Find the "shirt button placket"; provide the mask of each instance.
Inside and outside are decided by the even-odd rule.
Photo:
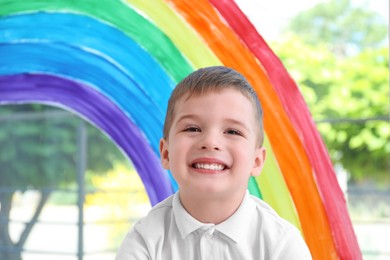
[[[215,259],[214,254],[216,248],[214,248],[214,243],[213,239],[214,227],[208,230],[203,234],[201,242],[202,246],[202,259],[207,260]]]

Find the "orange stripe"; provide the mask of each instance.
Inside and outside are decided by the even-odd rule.
[[[245,76],[255,89],[262,103],[265,112],[264,119],[264,124],[272,146],[297,209],[306,241],[314,259],[328,259],[337,257],[337,255],[330,228],[312,173],[312,169],[304,149],[296,132],[284,111],[282,106],[272,86],[259,63],[228,26],[222,22],[212,6],[206,1],[166,0],[196,30],[225,66],[231,67],[239,71]]]

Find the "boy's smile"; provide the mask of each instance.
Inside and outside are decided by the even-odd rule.
[[[257,136],[254,107],[247,97],[232,88],[228,87],[224,90],[180,99],[175,106],[174,117],[167,141],[163,138],[160,144],[161,158],[164,168],[170,169],[179,186],[181,196],[186,196],[202,198],[230,198],[236,196],[242,198],[246,191],[249,177],[260,173],[265,157],[265,150],[256,146]]]
[[[220,173],[227,169],[228,169],[228,167],[224,162],[214,158],[199,158],[197,159],[196,159],[190,163],[190,166],[197,170],[201,173],[207,174]]]

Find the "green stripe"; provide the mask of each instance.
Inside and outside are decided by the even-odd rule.
[[[248,183],[248,189],[250,194],[255,196],[261,199],[263,199],[263,197],[260,190],[259,186],[256,181],[254,177],[252,176],[251,176]]]

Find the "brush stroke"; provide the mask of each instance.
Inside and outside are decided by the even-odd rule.
[[[236,35],[226,24],[208,1],[189,2],[181,0],[166,0],[178,11],[199,33],[225,65],[234,68],[244,74],[244,75],[255,89],[263,105],[265,111],[264,118],[264,124],[281,169],[298,212],[305,239],[314,257],[330,254],[335,255],[336,251],[328,220],[318,191],[309,160],[300,140],[272,86],[263,70],[259,65],[256,59],[242,43]],[[193,10],[202,10],[202,13],[198,13]]]
[[[50,13],[34,13],[29,14],[15,15],[6,17],[0,21],[0,29],[3,33],[0,36],[0,41],[15,43],[21,42],[25,43],[29,42],[36,43],[42,42],[46,44],[53,43],[57,43],[70,44],[81,49],[83,48],[100,56],[113,63],[124,71],[130,73],[133,80],[143,86],[142,91],[149,92],[152,90],[158,90],[153,93],[144,97],[154,102],[163,107],[162,110],[165,111],[165,104],[170,92],[160,87],[173,84],[161,75],[161,71],[154,68],[159,66],[153,63],[143,51],[137,45],[115,29],[85,16],[72,14]],[[274,206],[280,212],[281,216],[286,218],[299,228],[299,224],[293,210],[284,203],[282,208],[278,206],[283,198],[278,192],[272,195],[266,194],[269,203]],[[261,198],[261,193],[255,180],[251,177],[249,189],[252,194]],[[273,177],[277,177],[278,167],[274,167],[270,182],[276,183]],[[172,184],[175,190],[178,189],[175,182],[172,178]],[[152,146],[158,155],[157,145]],[[103,40],[99,35],[106,35]],[[30,20],[34,20],[34,23],[29,23]],[[77,31],[71,30],[78,27]],[[154,81],[148,82],[153,79],[159,79]],[[158,89],[154,86],[160,86]],[[126,46],[125,50],[122,46]],[[135,64],[134,60],[138,60]]]
[[[226,0],[223,4],[219,1],[211,0],[211,2],[219,11],[235,32],[263,65],[269,77],[295,128],[299,132],[315,174],[318,186],[329,221],[331,226],[339,256],[343,259],[360,259],[362,258],[357,241],[348,212],[344,196],[338,184],[335,173],[332,166],[330,158],[315,125],[305,102],[296,85],[285,69],[280,61],[258,33],[251,23],[232,0]]]
[[[0,104],[31,103],[40,103],[57,106],[72,111],[91,123],[101,130],[122,149],[125,154],[133,163],[144,184],[148,195],[152,204],[152,206],[173,193],[167,174],[162,168],[159,159],[151,149],[143,135],[138,129],[120,109],[111,101],[89,86],[69,80],[55,76],[38,74],[33,75],[23,74],[18,75],[6,76],[0,76]]]
[[[265,108],[265,130],[270,140],[266,139],[265,146],[272,144],[267,149],[272,160],[268,157],[263,174],[256,179],[251,179],[249,186],[252,192],[270,201],[270,194],[277,200],[279,208],[285,200],[292,210],[296,208],[303,223],[304,234],[311,250],[315,248],[314,257],[337,258],[333,243],[323,243],[333,238],[326,232],[321,232],[324,222],[322,202],[325,190],[316,191],[317,185],[309,173],[313,169],[315,174],[319,174],[312,161],[312,155],[307,153],[308,148],[302,137],[306,122],[295,116],[286,105],[286,95],[274,79],[267,69],[280,69],[284,72],[283,66],[263,59],[245,43],[245,48],[240,40],[244,39],[239,33],[232,31],[207,2],[196,2],[185,12],[178,10],[176,2],[169,1],[167,5],[158,0],[153,0],[160,8],[155,10],[150,4],[137,0],[128,0],[133,6],[114,0],[93,1],[89,0],[77,1],[55,0],[10,1],[0,0],[0,15],[8,16],[17,13],[32,13],[40,11],[73,13],[82,16],[87,16],[119,31],[137,44],[156,61],[175,83],[198,66],[223,64],[235,68],[244,74],[253,84]],[[79,82],[84,82],[98,91],[121,109],[139,127],[141,134],[145,136],[150,145],[155,145],[156,136],[161,136],[161,132],[156,134],[156,128],[161,128],[161,119],[151,117],[155,109],[160,116],[166,112],[155,99],[158,92],[166,94],[171,92],[164,87],[140,83],[134,70],[124,66],[125,62],[105,49],[84,43],[76,45],[67,38],[60,43],[53,43],[49,36],[39,37],[32,34],[30,38],[24,39],[25,35],[20,35],[12,40],[4,39],[9,45],[16,44],[15,53],[9,54],[8,61],[0,74],[8,74],[41,71]],[[60,61],[51,60],[47,63],[47,57],[39,57],[45,47],[60,57],[75,51],[76,67],[70,60]],[[143,120],[151,120],[147,126],[136,120],[128,109],[136,104],[125,104],[139,101],[144,107],[132,112],[141,114],[149,112]],[[30,46],[36,41],[36,49],[21,50],[25,45],[19,43],[24,40],[31,41]],[[277,198],[280,187],[285,187],[286,180],[291,194],[286,190],[282,199]],[[146,72],[153,68],[144,64],[139,69],[142,79],[142,70]],[[89,75],[91,69],[92,76],[73,71],[82,68]],[[102,85],[107,83],[115,90],[102,89]],[[316,244],[313,240],[315,231],[321,241]],[[112,33],[107,30],[99,36],[103,38]],[[310,199],[309,206],[302,205],[303,199]],[[192,23],[195,15],[203,16],[204,20],[199,19]],[[0,47],[1,57],[9,48]],[[126,55],[126,44],[118,54]],[[174,28],[170,29],[169,22],[176,23]],[[21,59],[20,63],[12,60],[12,55],[17,59]],[[277,171],[276,175],[268,178],[273,171]],[[316,226],[308,231],[309,224]],[[89,39],[97,40],[97,34]],[[154,147],[153,152],[157,154],[158,148]],[[204,30],[198,28],[200,22]],[[285,179],[279,174],[282,170]],[[5,35],[1,29],[0,37]],[[23,62],[37,64],[19,64]],[[267,163],[271,163],[272,167],[267,167]],[[314,150],[320,154],[324,151]],[[233,19],[236,13],[231,12]],[[18,70],[14,66],[24,68]],[[37,30],[39,26],[30,29]],[[41,40],[47,40],[46,45]],[[261,190],[256,190],[259,184]],[[54,70],[51,66],[59,67]],[[154,88],[149,91],[146,87]],[[213,30],[206,30],[211,26]],[[199,50],[199,57],[195,56]],[[144,132],[146,126],[148,134]],[[147,99],[142,101],[136,98]],[[97,27],[92,30],[97,32]],[[20,23],[22,27],[26,24]]]
[[[117,0],[83,0],[79,1],[59,0],[34,0],[26,1],[0,0],[0,16],[4,16],[21,13],[42,12],[63,12],[79,14],[83,14],[105,22],[117,28],[144,48],[166,69],[168,73],[176,82],[180,80],[192,71],[192,67],[177,49],[168,37],[146,19],[129,6],[122,2]]]
[[[161,136],[164,114],[161,109],[157,108],[155,103],[145,97],[143,92],[136,81],[135,82],[111,63],[96,55],[70,46],[55,44],[31,43],[21,43],[17,44],[0,44],[0,75],[7,75],[18,74],[30,72],[40,72],[50,74],[63,76],[67,78],[74,79],[84,82],[101,92],[118,105],[142,131],[154,148],[157,155],[159,152],[158,144]]]
[[[87,50],[102,57],[114,65],[139,85],[140,91],[144,92],[144,97],[150,100],[160,107],[161,113],[165,113],[166,109],[166,103],[175,84],[155,59],[135,42],[117,29],[86,16],[72,14],[54,13],[31,13],[33,14],[16,15],[6,17],[0,20],[0,43],[37,43],[41,42],[47,44],[51,43],[68,45]],[[165,91],[162,91],[156,86],[160,86]]]
[[[168,36],[183,55],[196,69],[209,66],[220,65],[221,63],[214,53],[204,43],[189,26],[188,24],[184,23],[183,19],[179,16],[161,0],[125,0],[149,18],[162,32]]]
[[[112,46],[112,42],[119,42],[126,46],[126,40],[112,38],[100,43],[98,48],[95,44],[97,40],[91,36],[91,31],[99,31],[104,35],[110,35],[115,28],[106,28],[100,29],[101,24],[97,26],[90,21],[85,17],[68,14],[69,15],[50,13],[40,13],[36,14],[20,15],[5,17],[2,29],[7,29],[7,31],[3,30],[6,36],[4,40],[17,41],[15,35],[21,37],[20,41],[25,42],[31,41],[36,42],[43,41],[64,42],[68,44],[75,45],[106,56],[117,63],[115,59],[119,55],[112,55],[108,48],[102,49],[101,47],[109,46],[114,50],[122,50],[116,46]],[[294,224],[299,228],[299,224],[294,221],[297,218],[292,214],[295,210],[288,210],[292,207],[280,207],[280,214],[290,220]],[[251,177],[249,188],[251,193],[260,197],[260,192],[255,180]],[[26,22],[35,28],[24,28],[21,25],[29,18],[34,19],[35,24]],[[150,66],[146,70],[141,66],[136,66],[147,72],[150,71]],[[172,178],[172,184],[175,190],[178,188]],[[275,175],[279,169],[276,166],[274,169]],[[270,202],[270,204],[278,205],[281,203]],[[77,30],[72,30],[72,28],[80,28],[80,32]],[[169,93],[171,92],[162,90],[161,93]],[[11,30],[15,28],[19,30],[15,32]],[[67,40],[68,35],[74,36]],[[154,149],[157,153],[157,148],[155,145]],[[154,78],[151,75],[146,78]],[[276,196],[266,196],[270,197],[276,198]],[[34,35],[33,31],[36,31],[36,35]],[[283,190],[282,187],[277,190]],[[81,43],[79,39],[83,39]],[[279,197],[279,200],[284,199]]]
[[[215,54],[211,55],[208,46],[204,47],[204,41],[198,37],[192,29],[181,19],[164,3],[160,0],[143,1],[141,0],[126,0],[139,9],[141,13],[147,15],[150,20],[164,30],[164,33],[168,35],[179,49],[189,60],[192,64],[209,65],[222,65],[219,60],[215,62]],[[265,134],[265,146],[267,150],[267,159],[260,178],[251,178],[248,186],[250,193],[256,196],[264,198],[281,216],[289,221],[298,228],[301,229],[296,210],[283,178],[279,167],[269,142],[267,142],[268,137]],[[268,183],[272,183],[273,189],[268,188]],[[260,181],[261,191],[259,185]],[[200,41],[202,44],[198,44]],[[212,63],[219,62],[216,64]]]

